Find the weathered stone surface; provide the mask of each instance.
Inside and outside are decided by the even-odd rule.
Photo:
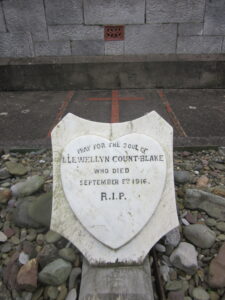
[[[105,50],[104,45],[105,44],[103,40],[81,40],[79,41],[74,41],[71,43],[72,47],[72,54],[75,55],[83,55],[87,56],[92,55],[96,56],[97,55],[103,55],[105,54]]]
[[[75,267],[77,268],[73,268],[70,274],[69,281],[69,290],[70,290],[75,287],[77,286],[77,280],[81,273],[81,268]]]
[[[179,54],[185,53],[193,54],[214,53],[220,53],[222,45],[223,37],[217,36],[179,36],[178,39],[177,49],[177,53],[181,53]]]
[[[76,259],[76,255],[74,249],[70,248],[63,248],[59,250],[58,255],[62,258],[68,261],[72,262]]]
[[[76,300],[77,298],[77,293],[75,288],[74,288],[70,290],[65,300]]]
[[[6,241],[7,240],[7,236],[1,231],[0,232],[0,243],[2,243]]]
[[[59,285],[65,282],[67,279],[71,271],[72,267],[70,263],[62,259],[58,259],[54,261],[45,266],[39,274],[39,280],[43,283],[55,286]]]
[[[204,34],[209,35],[225,35],[225,17],[224,19],[225,11],[225,3],[223,0],[219,0],[215,1],[206,0],[206,8],[205,17],[204,22],[205,20],[204,27]]]
[[[19,197],[24,197],[29,196],[36,192],[40,190],[44,184],[44,178],[38,175],[34,175],[27,178],[25,181],[19,182],[12,186],[11,189],[14,196]]]
[[[124,53],[124,41],[109,41],[105,42],[105,55],[123,55]]]
[[[138,266],[118,267],[106,267],[108,268],[94,267],[89,265],[85,259],[82,267],[82,277],[80,291],[79,300],[94,299],[116,299],[125,300],[130,299],[153,300],[153,293],[151,279],[151,273],[150,268],[149,261],[150,260],[146,259],[143,264]]]
[[[34,44],[35,50],[35,55],[38,56],[62,56],[71,55],[70,42],[68,41],[49,41],[45,42],[37,42]]]
[[[3,6],[6,19],[7,27],[10,32],[28,32],[28,31],[32,32],[32,36],[35,41],[41,41],[47,40],[47,32],[44,7],[42,0],[28,0],[30,1],[22,0],[10,0],[3,2]]]
[[[12,300],[11,296],[9,291],[3,283],[4,282],[0,281],[0,300]]]
[[[36,202],[36,197],[28,197],[18,200],[16,208],[14,209],[13,216],[13,221],[17,226],[22,227],[29,227],[39,228],[40,226],[38,223],[31,219],[31,218],[28,213],[28,208],[35,200]]]
[[[18,261],[19,256],[19,252],[15,252],[10,258],[9,261],[6,266],[3,273],[3,278],[4,282],[10,290],[12,290],[18,287],[16,279],[17,278],[17,274],[19,270]]]
[[[51,215],[52,201],[52,193],[50,192],[51,193],[46,193],[41,195],[34,201],[32,203],[28,208],[28,212],[30,218],[31,217],[34,221],[43,226],[49,228],[50,224]]]
[[[178,170],[180,171],[174,171],[174,175],[175,183],[179,184],[183,184],[192,182],[193,178],[193,175],[188,171]]]
[[[201,35],[203,34],[203,23],[180,23],[178,26],[178,35],[182,36],[186,36]]]
[[[169,22],[173,23],[196,22],[202,22],[204,15],[205,1],[201,0],[197,1],[193,0],[185,1],[187,0],[178,0],[180,1],[174,0],[169,1],[159,0],[147,0],[146,5],[146,13],[147,23],[169,23]]]
[[[29,291],[34,291],[37,287],[37,280],[38,268],[38,264],[36,259],[33,259],[29,261],[21,267],[17,275],[17,282],[19,287],[24,290]]]
[[[51,193],[47,193],[37,197],[27,197],[19,200],[15,209],[14,208],[13,216],[14,223],[18,225],[16,226],[25,227],[39,228],[42,227],[49,227],[51,214]]]
[[[209,294],[201,287],[198,287],[194,288],[192,293],[194,300],[209,300],[210,298]]]
[[[158,142],[167,154],[166,162],[167,171],[166,179],[167,181],[157,208],[143,229],[132,239],[122,247],[120,247],[115,251],[104,245],[109,242],[108,235],[106,240],[104,240],[103,231],[100,227],[99,232],[103,241],[96,240],[89,232],[80,226],[78,217],[73,212],[69,205],[73,198],[74,193],[71,192],[71,184],[69,190],[66,186],[67,182],[65,177],[66,171],[63,167],[63,163],[67,164],[65,159],[67,151],[73,151],[73,141],[83,138],[82,145],[92,145],[89,138],[95,136],[103,138],[106,146],[110,140],[121,142],[121,137],[133,138],[131,127],[131,123],[120,123],[115,126],[110,124],[105,124],[83,120],[69,113],[55,128],[52,133],[53,154],[57,155],[53,157],[54,164],[54,184],[53,188],[54,192],[54,196],[51,225],[51,229],[58,232],[69,240],[80,249],[80,250],[89,260],[93,264],[106,264],[118,262],[127,264],[133,262],[141,263],[149,250],[155,243],[161,237],[167,232],[178,226],[176,209],[174,205],[174,188],[169,186],[173,181],[173,173],[171,168],[170,150],[166,151],[172,136],[171,128],[156,112],[152,112],[143,117],[132,121],[132,128],[135,128],[136,140],[140,140],[140,147],[144,146],[143,141],[145,136],[148,141],[149,132],[151,132],[151,137],[154,141]],[[113,247],[118,247],[118,243],[124,243],[124,232],[120,235],[120,241],[114,233],[114,241]],[[85,191],[88,199],[99,204],[100,208],[103,204],[90,196],[95,193],[89,189]],[[82,172],[83,178],[92,179],[93,164],[87,173]],[[79,206],[84,207],[84,195],[77,195],[77,200],[79,200]],[[109,204],[107,215],[113,216],[111,214],[114,203]],[[92,215],[86,221],[91,223],[94,220]],[[86,134],[82,138],[79,134],[80,130]],[[152,234],[152,228],[157,228],[157,233]],[[132,169],[132,178],[138,174]],[[91,212],[89,204],[87,206],[88,214]],[[140,223],[138,221],[138,225],[134,224],[136,231]],[[70,128],[77,128],[74,136],[74,130],[70,130]],[[127,213],[122,218],[123,225]],[[163,130],[167,130],[167,134],[163,135]],[[114,227],[109,230],[111,236],[111,230],[116,231]],[[142,140],[139,136],[139,133],[143,135]],[[151,187],[159,188],[158,184]],[[145,200],[149,202],[149,195]],[[77,160],[77,151],[74,157]],[[159,141],[159,131],[161,137]],[[114,126],[113,133],[112,137],[112,129]],[[126,208],[126,202],[123,206]],[[98,216],[95,215],[95,221]],[[144,201],[144,197],[140,198]],[[171,201],[167,200],[171,197]],[[69,131],[64,129],[69,128]],[[150,145],[154,144],[151,141]],[[161,154],[161,151],[156,152]],[[164,233],[159,233],[163,230]],[[164,222],[161,221],[163,217]],[[147,172],[146,170],[142,175]]]
[[[210,229],[206,226],[201,224],[192,224],[194,225],[185,226],[183,230],[184,234],[185,237],[192,243],[196,246],[204,249],[209,248],[213,245],[216,239],[216,235],[215,232]]]
[[[3,14],[2,8],[0,5],[0,32],[6,32],[5,22]]]
[[[106,1],[102,0],[84,0],[84,12],[85,24],[143,24],[145,21],[145,1],[143,0],[138,1],[132,0],[116,0],[118,1],[110,0]]]
[[[170,260],[173,265],[179,269],[183,270],[184,271],[188,274],[194,274],[196,271],[198,266],[197,259],[197,252],[194,247],[194,246],[190,244],[185,242],[181,242],[179,246],[173,251],[170,257]]]
[[[202,187],[207,187],[209,180],[210,179],[206,176],[204,175],[202,176],[201,176],[198,178],[196,183],[197,187],[201,188]]]
[[[103,27],[99,26],[94,26],[74,25],[59,25],[57,26],[49,26],[49,39],[52,40],[103,40]]]
[[[63,24],[61,25],[72,24],[79,24],[83,23],[83,21],[82,0],[63,0],[65,1],[57,0],[46,0],[45,2],[46,12],[46,16],[47,24],[50,25],[58,25]]]
[[[172,291],[168,293],[168,298],[166,299],[171,300],[184,300],[184,292],[182,291]]]
[[[43,268],[49,263],[57,259],[58,255],[58,249],[52,244],[46,244],[38,254],[37,259],[41,267],[42,268]]]
[[[10,189],[0,188],[0,203],[5,204],[6,204],[11,197],[12,193],[11,193]]]
[[[5,168],[1,168],[0,171],[0,180],[3,180],[9,178],[11,176],[7,169],[4,167]],[[1,52],[1,47],[0,50]]]
[[[213,188],[212,192],[216,195],[223,197],[225,197],[225,186],[215,186],[217,187]]]
[[[220,222],[216,224],[216,228],[221,231],[224,232],[225,232],[225,222]]]
[[[178,246],[179,243],[181,238],[179,228],[178,226],[177,228],[175,228],[169,232],[165,235],[165,245],[169,245],[173,247],[174,247]]]
[[[6,162],[5,164],[8,171],[11,175],[20,176],[22,176],[26,174],[27,173],[27,169],[23,164],[10,161]]]
[[[204,211],[210,216],[225,221],[225,198],[220,197],[210,193],[195,189],[187,189],[186,192],[185,202],[184,203],[185,207],[192,209],[200,209]]]
[[[125,33],[125,54],[140,54],[161,53],[174,53],[176,46],[177,26],[174,24],[156,24],[152,25],[148,24],[143,25],[130,25],[126,26]]]
[[[209,271],[208,282],[211,288],[224,288],[225,286],[225,244],[223,244],[219,251],[218,255],[212,260],[209,267]]]
[[[54,243],[60,240],[62,237],[61,235],[54,231],[51,230],[47,232],[45,236],[45,239],[47,243]]]

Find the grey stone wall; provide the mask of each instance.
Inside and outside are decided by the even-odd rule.
[[[225,53],[225,0],[96,0],[0,0],[0,57],[22,57],[45,56],[94,55],[124,55],[167,54],[171,53],[186,54],[200,54]],[[104,25],[110,24],[125,25],[125,41],[104,41]]]

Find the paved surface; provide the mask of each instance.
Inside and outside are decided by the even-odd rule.
[[[174,127],[174,146],[225,146],[225,89],[183,89],[178,90],[174,89],[160,90],[156,89],[134,90],[81,90],[56,92],[52,91],[40,92],[0,92],[0,130],[1,134],[0,147],[7,148],[36,148],[50,146],[50,133],[52,129],[66,113],[70,112],[87,119],[100,122],[122,122],[134,119],[142,116],[146,113],[155,110]]]

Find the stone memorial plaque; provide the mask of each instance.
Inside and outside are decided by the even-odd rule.
[[[111,141],[101,137],[93,135],[87,135],[79,137],[71,141],[65,148],[63,152],[61,164],[61,176],[64,193],[74,213],[83,226],[98,240],[104,244],[114,249],[121,247],[134,237],[145,225],[154,212],[160,200],[164,187],[166,171],[166,164],[164,151],[158,143],[146,135],[133,133]]]
[[[67,238],[81,251],[91,264],[95,265],[120,263],[125,264],[137,264],[142,263],[145,257],[153,245],[164,235],[179,224],[176,209],[174,188],[173,165],[173,149],[172,145],[173,133],[173,128],[154,111],[143,117],[129,122],[111,124],[88,121],[69,113],[64,118],[54,129],[52,133],[53,161],[53,198],[51,228]]]

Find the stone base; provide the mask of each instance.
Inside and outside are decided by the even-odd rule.
[[[143,265],[138,266],[116,267],[94,267],[88,264],[88,263],[85,259],[83,263],[82,277],[80,293],[79,300],[126,300],[154,300],[152,284],[151,279],[151,271],[149,262],[148,258],[145,260]]]

